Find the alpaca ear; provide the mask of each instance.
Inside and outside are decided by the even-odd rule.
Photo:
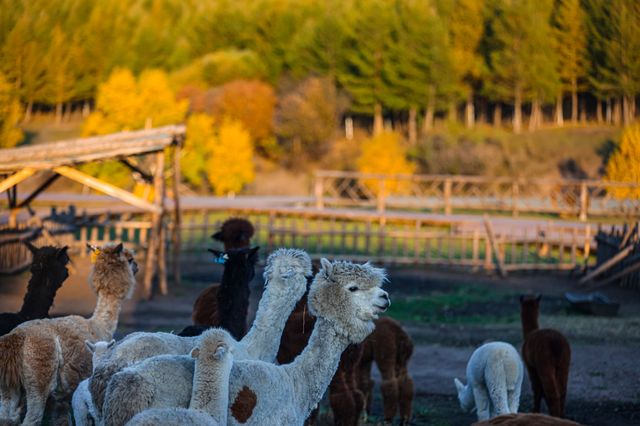
[[[110,349],[115,345],[116,341],[117,340],[113,339],[108,343],[107,348],[108,349]]]
[[[68,256],[67,251],[69,247],[68,246],[64,246],[64,247],[58,250],[56,254],[56,256],[59,260],[60,259],[66,256],[68,259]]]
[[[197,359],[199,355],[200,351],[198,347],[196,347],[191,350],[190,355],[192,358]]]
[[[257,253],[260,248],[261,247],[257,246],[251,249],[250,250],[248,255],[248,259],[251,259],[257,256]]]
[[[320,260],[322,268],[324,269],[327,276],[331,276],[332,272],[333,266],[330,261],[325,258],[321,258],[321,260]]]
[[[123,243],[119,243],[115,248],[116,255],[117,254],[118,254],[122,253],[124,246],[123,248]]]
[[[454,377],[454,381],[457,391],[459,394],[464,391],[465,386],[460,381],[459,379],[455,378]]]
[[[24,243],[31,253],[34,254],[36,253],[37,249],[35,246],[28,241],[24,241]]]
[[[87,340],[85,340],[85,345],[90,352],[93,353],[95,352],[96,345],[91,342]]]
[[[96,246],[89,243],[86,244],[86,245],[88,249],[92,251],[93,252],[99,251],[99,248]]]
[[[222,231],[219,231],[211,235],[211,238],[218,241],[222,241]]]

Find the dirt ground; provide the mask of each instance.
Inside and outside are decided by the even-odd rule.
[[[388,289],[392,300],[390,315],[394,315],[393,302],[420,310],[427,300],[452,296],[452,305],[437,305],[432,319],[398,317],[417,345],[409,367],[416,386],[412,425],[467,425],[475,421],[475,415],[464,413],[460,410],[455,393],[454,376],[464,380],[466,363],[474,348],[486,341],[499,340],[510,342],[519,348],[522,339],[518,314],[518,294],[543,294],[540,326],[557,328],[566,334],[572,344],[572,359],[566,412],[569,418],[588,425],[640,425],[640,369],[637,365],[640,342],[640,291],[609,287],[600,290],[622,304],[619,315],[613,318],[591,317],[569,312],[563,297],[564,291],[576,291],[575,281],[564,275],[512,275],[505,279],[478,274],[437,271],[415,268],[391,268]],[[177,331],[189,324],[192,304],[199,291],[208,284],[219,280],[222,270],[220,265],[207,264],[188,268],[181,287],[172,287],[170,296],[156,297],[151,301],[142,300],[140,291],[124,305],[117,333],[118,338],[134,330]],[[86,260],[74,259],[76,270],[60,291],[51,314],[60,315],[71,313],[90,314],[95,300],[87,283],[89,265]],[[0,276],[0,313],[19,309],[29,273],[12,277]],[[261,270],[252,283],[251,321],[262,290]],[[532,406],[530,386],[525,377],[520,411],[529,411]],[[332,424],[330,410],[325,399],[321,405],[320,425]],[[379,422],[381,413],[380,396],[377,388],[371,425]],[[482,301],[465,296],[470,288]]]

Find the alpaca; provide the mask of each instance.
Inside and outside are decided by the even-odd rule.
[[[318,318],[308,346],[291,364],[280,366],[257,360],[234,360],[229,381],[229,410],[228,424],[267,425],[278,424],[287,425],[302,424],[320,400],[337,368],[341,353],[350,343],[360,343],[374,328],[374,319],[390,305],[388,294],[380,288],[386,277],[384,271],[368,264],[358,265],[343,261],[330,262],[322,258],[322,269],[315,277],[309,293],[309,310]],[[119,372],[109,384],[108,393],[118,391],[113,412],[136,408],[137,412],[150,407],[184,407],[190,396],[193,377],[193,361],[184,356],[159,356],[140,363],[125,374]],[[112,418],[105,417],[107,425],[120,423],[111,422]]]
[[[223,274],[223,284],[215,284],[204,289],[197,297],[193,307],[192,320],[195,325],[212,326],[221,326],[232,332],[233,336],[238,340],[242,338],[246,331],[246,320],[249,295],[248,285],[244,286],[240,275],[232,274],[227,276],[227,282]],[[239,218],[232,218],[225,221],[221,226],[221,230],[212,235],[213,239],[223,242],[225,251],[248,249],[250,240],[254,233],[254,228],[249,221]],[[229,301],[233,302],[237,307],[219,312],[217,307],[226,305]],[[215,252],[217,262],[224,258],[219,252]],[[227,318],[232,311],[235,318]],[[226,289],[220,294],[221,285]],[[228,266],[228,260],[225,264],[225,274]],[[227,327],[232,325],[234,331]],[[239,282],[232,281],[240,278]],[[256,259],[254,256],[252,266]],[[237,272],[243,272],[240,268]],[[236,290],[236,286],[241,287]],[[223,323],[227,323],[226,327]]]
[[[97,418],[94,407],[91,400],[91,396],[88,389],[89,379],[84,379],[78,386],[72,396],[72,409],[74,418],[74,422],[76,426],[91,424]],[[92,354],[92,367],[95,371],[95,366],[105,357],[107,353],[115,344],[115,339],[108,342],[99,341],[94,344],[85,340],[86,347]]]
[[[540,412],[541,399],[544,398],[550,414],[556,417],[564,417],[564,413],[571,356],[571,351],[569,343],[565,336],[557,330],[551,329],[539,329],[538,322],[540,296],[534,298],[520,296],[521,314],[524,342],[522,348],[522,357],[527,368],[534,396],[534,412]]]
[[[67,251],[68,247],[59,248],[50,246],[37,248],[28,242],[24,242],[33,255],[31,270],[31,277],[28,284],[22,307],[18,313],[0,313],[0,336],[6,335],[18,325],[30,320],[46,318],[57,291],[68,276],[67,264],[70,260]]]
[[[580,426],[579,423],[565,419],[559,419],[559,418],[537,413],[519,413],[517,414],[508,414],[499,416],[492,419],[473,423],[472,426],[489,426],[493,425],[498,426]]]
[[[215,426],[227,424],[228,390],[230,372],[232,367],[233,359],[232,355],[233,351],[234,339],[224,329],[212,329],[204,333],[197,347],[191,351],[191,357],[194,358],[193,381],[191,398],[188,409],[180,408],[165,408],[145,410],[131,419],[127,424],[131,426],[155,426],[161,424],[166,426],[199,425],[208,425]]]
[[[388,317],[383,317],[375,322],[376,326],[374,331],[363,343],[362,355],[358,365],[358,386],[365,399],[366,414],[370,414],[372,402],[374,382],[371,378],[371,369],[374,359],[382,376],[381,390],[383,402],[383,414],[385,422],[392,423],[394,415],[399,411],[401,425],[408,424],[411,418],[412,404],[414,393],[413,379],[408,375],[408,363],[413,351],[413,343],[410,337],[398,322]]]
[[[456,377],[454,380],[461,408],[465,411],[477,410],[478,421],[486,420],[504,414],[517,413],[519,404],[524,369],[517,350],[510,344],[502,342],[491,342],[481,346],[474,351],[468,362],[466,371],[468,384],[464,386]]]
[[[265,290],[259,304],[255,319],[251,329],[241,341],[234,343],[234,359],[254,359],[271,363],[275,361],[280,337],[286,321],[296,303],[306,290],[306,276],[311,275],[311,260],[304,251],[293,249],[278,249],[269,256],[264,272]],[[118,358],[121,365],[111,370],[108,365],[103,368],[104,374],[92,376],[92,383],[95,379],[96,385],[89,384],[96,408],[102,413],[105,423],[122,425],[141,410],[136,407],[139,401],[119,394],[127,394],[130,386],[127,382],[127,377],[135,375],[137,370],[144,368],[143,364],[155,360],[174,359],[174,355],[187,354],[197,343],[199,337],[180,337],[173,335],[166,336],[162,333],[133,333],[139,336],[127,338],[115,347],[113,352],[119,355],[110,359]],[[168,347],[149,350],[149,346],[145,340],[166,338],[170,336],[174,346],[183,341],[188,350],[168,350]],[[137,361],[159,354],[168,354],[143,361],[117,373],[122,368],[122,364],[129,365]],[[125,348],[119,347],[128,341]],[[142,409],[150,407],[146,404]],[[188,402],[189,392],[186,396]]]
[[[22,324],[0,339],[0,351],[5,359],[0,363],[1,421],[19,422],[21,399],[26,398],[26,415],[22,425],[40,424],[48,397],[52,396],[54,420],[64,420],[69,411],[71,395],[81,380],[89,376],[91,372],[91,354],[85,346],[84,341],[110,340],[117,326],[118,318],[123,300],[131,294],[135,286],[135,274],[137,266],[131,253],[120,244],[101,248],[92,247],[95,263],[89,279],[99,298],[92,317],[86,318],[74,315],[52,319],[33,320]]]

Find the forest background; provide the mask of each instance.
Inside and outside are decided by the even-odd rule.
[[[631,0],[59,0],[0,0],[0,148],[81,135],[86,136],[186,122],[187,138],[182,159],[186,182],[193,192],[224,194],[295,191],[296,185],[289,175],[308,176],[319,168],[395,173],[442,173],[523,177],[606,178],[640,183],[640,132],[636,124],[640,86],[640,2]],[[135,185],[125,167],[114,162],[87,165],[84,170],[128,188]],[[264,184],[285,172],[284,184]]]

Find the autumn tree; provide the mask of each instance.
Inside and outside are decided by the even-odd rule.
[[[0,73],[0,148],[10,148],[16,146],[23,138],[23,134],[19,126],[21,110],[19,101],[14,91],[3,74]]]
[[[193,186],[199,188],[203,188],[207,177],[207,161],[210,155],[210,147],[215,143],[214,122],[213,118],[209,115],[205,114],[194,114],[189,117],[186,126],[186,136],[183,149],[182,148],[181,166],[182,174],[187,182]]]
[[[216,134],[209,148],[209,155],[206,163],[209,182],[212,186],[217,196],[238,194],[244,186],[252,182],[255,177],[253,158],[253,146],[250,133],[245,129],[240,121],[225,118],[216,130]]]
[[[615,151],[608,160],[606,172],[606,179],[612,181],[631,183],[640,186],[640,124],[636,123],[625,130],[620,143]],[[612,188],[610,189],[617,198],[640,198],[640,188]]]

